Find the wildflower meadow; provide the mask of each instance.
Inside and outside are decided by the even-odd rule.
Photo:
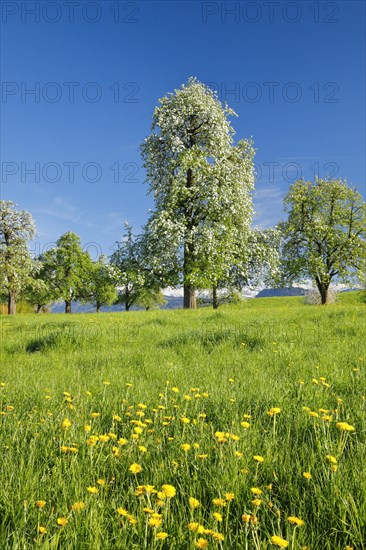
[[[302,304],[301,298],[273,298],[249,300],[214,311],[203,308],[197,311],[159,311],[63,316],[20,315],[1,319],[2,340],[0,404],[0,548],[5,549],[192,549],[199,548],[226,549],[361,550],[366,548],[366,366],[365,307],[360,293],[344,293],[336,304],[322,308]]]

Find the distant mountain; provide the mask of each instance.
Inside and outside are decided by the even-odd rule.
[[[297,287],[292,287],[286,288],[267,288],[263,289],[256,294],[255,298],[277,297],[282,296],[303,296],[307,290],[303,288]]]

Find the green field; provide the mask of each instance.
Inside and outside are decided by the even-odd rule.
[[[299,298],[272,298],[248,300],[242,304],[212,309],[72,315],[22,315],[0,318],[2,340],[0,405],[0,549],[44,548],[49,549],[189,549],[193,548],[262,549],[284,547],[317,550],[366,549],[366,306],[360,293],[343,293],[335,306],[304,306]]]

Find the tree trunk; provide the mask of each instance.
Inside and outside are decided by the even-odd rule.
[[[36,307],[36,314],[39,314],[42,308],[42,305],[41,304],[37,304]]]
[[[185,242],[184,245],[183,273],[184,279],[192,272],[194,261],[194,246],[192,242]],[[197,309],[195,289],[186,283],[184,285],[184,300],[183,307],[186,309]],[[187,227],[188,235],[191,235],[194,223],[193,214],[190,207],[185,213],[187,221]],[[193,186],[193,173],[191,167],[187,171],[187,179],[186,186],[188,190]],[[194,139],[192,135],[190,135],[190,147],[194,146]]]
[[[186,309],[196,309],[197,305],[196,302],[196,298],[195,289],[191,285],[184,283],[184,300],[183,307]],[[193,260],[193,247],[192,243],[186,243],[184,247],[184,262],[183,264],[184,280],[190,272],[192,268]]]
[[[15,293],[13,290],[9,290],[8,297],[8,315],[12,315],[16,314],[16,302]]]
[[[71,300],[65,300],[65,313],[67,314],[71,314]]]
[[[323,305],[327,305],[328,301],[328,294],[329,284],[322,283],[317,281],[316,283],[321,299],[321,304]]]
[[[321,289],[320,291],[321,297],[321,301],[322,305],[326,305],[328,302],[328,288],[330,288],[326,285],[321,285]]]
[[[101,306],[100,302],[97,301],[96,304],[96,313],[99,313],[100,312],[100,308]]]
[[[196,299],[195,289],[192,287],[188,285],[184,285],[184,303],[183,307],[186,309],[196,309],[197,306]]]
[[[212,291],[213,295],[213,309],[218,309],[219,304],[218,301],[217,291],[217,287],[213,287]]]

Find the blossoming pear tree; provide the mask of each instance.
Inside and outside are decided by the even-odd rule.
[[[27,241],[33,239],[36,233],[36,227],[32,216],[29,212],[16,210],[16,205],[11,201],[5,201],[1,200],[0,203],[0,279],[2,292],[7,295],[8,307],[8,314],[16,314],[16,300],[29,281],[33,265],[32,260],[27,243]]]
[[[217,287],[219,282],[227,277],[234,261],[240,253],[240,249],[249,234],[253,211],[252,194],[254,187],[253,155],[254,151],[251,141],[244,139],[233,145],[234,131],[227,117],[236,115],[233,110],[221,104],[214,91],[191,77],[185,85],[159,100],[160,105],[154,111],[151,135],[142,143],[141,150],[150,190],[154,197],[155,206],[145,227],[145,241],[149,242],[153,255],[151,262],[151,269],[160,275],[165,284],[184,284],[184,308],[196,308],[196,289]]]
[[[345,181],[318,179],[314,182],[299,180],[292,185],[284,201],[285,207],[289,212],[288,219],[279,225],[283,235],[283,268],[285,277],[290,281],[311,277],[320,295],[322,305],[327,303],[329,286],[334,279],[347,283],[358,273],[361,275],[366,259],[366,204],[356,190],[349,187]]]

